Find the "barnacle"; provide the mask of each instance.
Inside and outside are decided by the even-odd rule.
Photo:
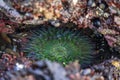
[[[85,30],[77,30],[64,28],[46,27],[41,27],[39,28],[32,31],[31,30],[31,35],[32,36],[28,37],[28,41],[24,46],[24,52],[28,53],[28,56],[32,55],[32,57],[34,56],[38,59],[48,59],[50,60],[59,62],[65,65],[65,64],[69,64],[67,63],[77,60],[79,60],[80,64],[83,65],[87,64],[87,65],[91,63],[95,57],[94,56],[97,51],[97,47],[94,47],[99,45],[96,41],[96,43],[92,41],[93,40],[89,38],[91,37],[85,34],[87,33],[83,31]],[[101,48],[104,53],[104,42],[100,41],[101,42],[103,42],[99,44],[101,45],[100,48],[99,52],[101,52]],[[99,40],[96,38],[97,41],[101,40],[100,38]],[[33,55],[31,54],[34,53]],[[93,34],[92,36],[94,36]],[[102,48],[103,46],[103,50]]]

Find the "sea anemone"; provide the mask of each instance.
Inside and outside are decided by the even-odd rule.
[[[30,57],[31,56],[41,60],[42,59],[48,59],[50,60],[59,62],[63,64],[64,65],[69,64],[67,63],[72,62],[76,60],[80,60],[79,61],[81,65],[91,64],[91,63],[95,57],[94,56],[97,52],[97,48],[96,46],[100,45],[99,44],[95,42],[93,42],[94,40],[90,39],[95,36],[90,34],[88,30],[87,29],[88,33],[87,34],[85,30],[77,30],[65,28],[59,28],[51,27],[47,27],[43,26],[45,27],[40,27],[36,29],[31,31],[30,34],[31,35],[27,38],[28,40],[28,41],[24,46],[24,52],[28,53],[29,54],[26,56]],[[97,38],[96,39],[96,41],[99,41]],[[101,41],[103,44],[105,43]]]

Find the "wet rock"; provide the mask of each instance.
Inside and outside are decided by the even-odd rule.
[[[92,20],[93,26],[96,26],[94,27],[99,28],[101,26],[101,22],[99,18],[93,18]]]

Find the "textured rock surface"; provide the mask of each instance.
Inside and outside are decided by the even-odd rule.
[[[63,67],[59,64],[55,62],[47,61],[49,60],[43,61],[38,61],[32,64],[31,67],[18,71],[20,72],[12,71],[7,71],[0,79],[3,80],[119,80],[120,78],[120,60],[117,58],[112,58],[109,60],[107,60],[100,64],[96,65],[92,66],[94,67],[83,69],[81,69],[80,66],[77,61],[66,66],[65,68]]]
[[[9,0],[11,1],[6,0],[6,1],[1,0],[1,3],[4,3],[2,4],[0,4],[1,9],[11,20],[19,23],[30,24],[43,24],[47,21],[53,25],[54,26],[58,27],[64,23],[71,22],[76,24],[80,28],[84,28],[88,27],[93,28],[91,29],[97,28],[96,30],[100,32],[100,33],[104,35],[110,46],[115,48],[115,49],[119,51],[120,49],[119,50],[120,45],[119,44],[119,39],[116,37],[119,37],[120,33],[119,16],[120,18],[120,1],[118,0],[102,0],[98,1],[92,0],[48,0],[50,1],[44,0],[46,1],[40,0],[29,0],[19,1],[13,0],[15,1]],[[94,18],[98,18],[100,22],[97,22],[97,20],[93,20]],[[97,27],[94,26],[98,25],[97,26]],[[98,26],[99,24],[99,28]],[[22,27],[24,27],[23,25]],[[5,6],[7,7],[4,7]],[[16,20],[18,21],[15,21]]]

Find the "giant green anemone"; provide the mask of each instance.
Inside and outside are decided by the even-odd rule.
[[[66,64],[73,61],[78,60],[79,60],[79,61],[81,65],[84,64],[90,64],[93,59],[94,58],[93,53],[95,53],[95,44],[93,44],[92,39],[83,33],[83,30],[78,30],[62,28],[49,27],[45,28],[47,27],[43,27],[36,29],[30,32],[32,36],[28,37],[28,41],[26,45],[25,44],[24,52],[28,53],[28,55],[31,55],[31,53],[34,53],[34,55],[36,58],[41,60],[41,59],[45,60],[43,59],[48,59],[50,60],[59,62],[63,64]]]

